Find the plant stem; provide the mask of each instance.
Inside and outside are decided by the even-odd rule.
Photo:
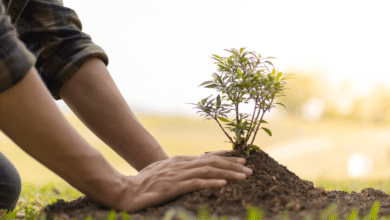
[[[251,145],[252,145],[254,141],[258,130],[260,125],[260,123],[259,123],[256,130],[255,131],[254,136],[252,140]],[[260,120],[261,123],[261,119],[262,120],[264,115],[266,111],[264,109]],[[271,107],[273,102],[273,100],[272,100],[269,106]]]
[[[236,102],[236,119],[237,125],[238,127],[238,123],[239,117],[238,116],[239,106],[238,102]],[[236,98],[237,98],[237,97],[236,96]],[[237,139],[237,141],[238,141],[238,140]]]
[[[223,131],[227,137],[228,137],[232,144],[234,144],[234,141],[232,139],[223,128],[219,122],[215,113],[215,117],[213,117],[217,122],[220,127]]]
[[[258,107],[258,111],[257,114],[255,118],[255,122],[257,122],[257,120],[260,114],[260,111],[263,109],[259,108]],[[252,134],[253,130],[254,130],[256,129],[252,129],[251,128],[250,133],[248,137],[248,141],[249,140]],[[260,125],[261,121],[261,119],[259,122]],[[264,101],[260,99],[259,101]]]
[[[254,110],[252,116],[251,122],[249,128],[250,128],[249,131],[248,131],[245,139],[244,146],[246,145],[249,139],[250,135],[252,129],[251,128],[252,128],[253,120],[255,116],[256,110],[256,103],[258,102],[257,98],[255,101],[255,105]]]

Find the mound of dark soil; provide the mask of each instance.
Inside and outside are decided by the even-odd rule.
[[[250,156],[246,157],[243,152],[233,150],[224,154],[228,157],[245,157],[247,161],[246,165],[254,171],[252,175],[243,180],[228,180],[228,184],[222,188],[213,188],[196,191],[186,194],[160,205],[147,208],[137,213],[128,214],[133,220],[152,219],[162,219],[167,211],[174,209],[174,213],[185,212],[189,216],[195,218],[202,204],[205,204],[211,216],[220,218],[227,215],[229,219],[246,219],[247,209],[250,205],[263,208],[266,219],[279,219],[288,207],[290,219],[301,219],[307,215],[312,215],[315,219],[319,219],[319,214],[332,203],[337,203],[338,207],[336,210],[341,218],[346,218],[354,208],[358,209],[360,217],[367,215],[377,199],[381,202],[378,216],[390,216],[390,196],[381,191],[370,188],[364,189],[359,193],[354,192],[350,193],[342,191],[326,191],[322,188],[315,188],[312,182],[301,179],[285,167],[277,162],[262,150],[251,152]],[[55,215],[60,216],[64,219],[84,219],[89,216],[100,219],[106,219],[110,209],[92,201],[85,197],[81,197],[76,200],[65,202],[61,200],[54,204],[46,206],[42,212],[46,213],[47,219],[54,219]],[[117,209],[117,219],[122,219],[120,211]],[[175,213],[173,219],[180,219]]]

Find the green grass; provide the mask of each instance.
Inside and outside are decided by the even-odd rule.
[[[59,198],[68,201],[84,195],[69,185],[50,182],[40,185],[28,182],[22,182],[22,190],[18,205],[14,211],[3,215],[0,219],[15,219],[18,215],[22,219],[36,219],[39,213],[41,208],[49,204],[55,203]],[[358,182],[350,181],[338,182],[323,180],[319,180],[315,182],[315,187],[323,187],[327,190],[340,190],[348,192],[354,191],[358,192],[362,189],[372,187],[372,188],[381,190],[388,194],[390,193],[390,180],[380,181],[372,181]],[[251,220],[263,219],[263,211],[261,208],[251,207],[248,211],[246,219]],[[336,204],[332,204],[321,214],[321,219],[340,219],[334,211],[336,207]],[[361,219],[364,220],[371,220],[380,219],[376,217],[379,207],[379,202],[375,202],[373,206],[370,214]],[[203,208],[198,213],[198,219],[207,220],[211,219],[207,209]],[[107,218],[111,220],[116,219],[116,215],[115,211],[111,211]],[[171,219],[174,214],[173,212],[166,212],[164,220]],[[358,219],[354,210],[346,220]],[[183,213],[179,213],[180,219],[189,219]],[[286,210],[281,219],[288,219],[288,213]],[[122,212],[123,219],[130,219],[125,212]],[[390,216],[379,218],[382,219],[390,220]],[[311,219],[311,217],[307,215],[306,219]],[[92,218],[88,218],[86,219],[93,220]],[[219,219],[227,219],[226,217]]]
[[[385,180],[363,181],[359,181],[359,182],[351,180],[344,181],[340,181],[334,182],[336,181],[321,180],[321,179],[314,182],[315,187],[322,187],[326,190],[329,191],[333,190],[344,191],[350,193],[353,191],[358,192],[365,188],[372,188],[383,191],[384,192],[388,194],[390,194],[390,180]]]

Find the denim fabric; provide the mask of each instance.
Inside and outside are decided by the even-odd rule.
[[[6,209],[9,211],[13,211],[15,208],[17,203],[20,196],[21,188],[21,181],[20,176],[16,168],[8,159],[5,155],[0,152],[0,209]]]

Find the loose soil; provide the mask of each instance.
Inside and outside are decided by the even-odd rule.
[[[380,205],[378,216],[390,216],[390,196],[382,191],[371,188],[362,189],[360,193],[354,192],[349,193],[342,191],[326,191],[321,187],[315,188],[312,182],[301,179],[282,165],[277,162],[262,150],[256,151],[251,151],[250,156],[246,156],[241,150],[233,150],[225,153],[225,157],[245,157],[247,161],[246,165],[254,171],[252,175],[243,180],[228,180],[227,185],[221,188],[212,188],[195,191],[178,197],[163,204],[147,208],[139,212],[129,214],[129,217],[135,220],[152,219],[162,219],[168,210],[175,210],[173,213],[184,212],[192,219],[196,219],[197,214],[202,204],[206,205],[211,217],[221,218],[226,215],[230,219],[246,219],[247,209],[251,205],[255,207],[262,207],[266,219],[280,219],[283,213],[287,208],[290,219],[301,219],[305,216],[310,215],[315,219],[319,219],[322,211],[334,202],[338,205],[336,211],[341,218],[346,218],[356,208],[360,217],[369,214],[375,201],[379,199]],[[109,208],[94,202],[84,196],[75,200],[66,202],[60,199],[57,203],[46,206],[41,214],[45,212],[48,220],[54,219],[56,215],[64,219],[72,219],[83,220],[89,216],[98,219],[106,219],[110,211]],[[118,219],[123,219],[120,210],[116,210]],[[180,219],[178,213],[171,219]]]

